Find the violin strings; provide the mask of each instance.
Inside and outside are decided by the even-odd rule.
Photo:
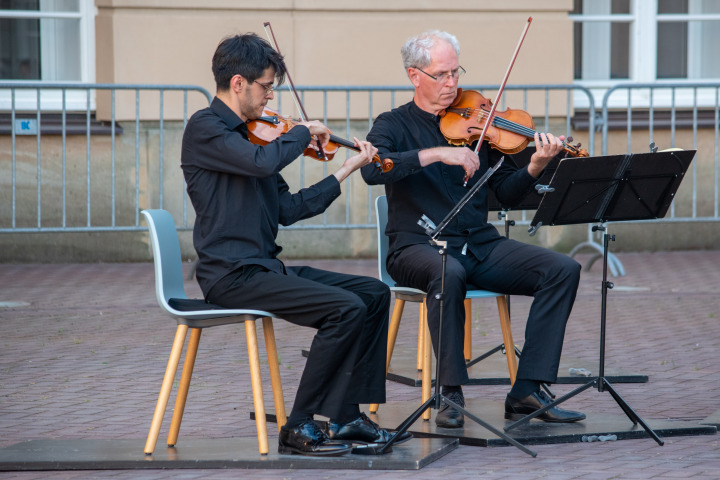
[[[493,120],[494,124],[507,130],[530,137],[534,136],[536,131],[524,126],[508,120],[501,117],[496,116]]]
[[[537,133],[537,131],[524,126],[501,117],[495,116],[493,119],[493,125],[494,125],[508,131],[522,135],[523,135],[529,138],[533,138],[535,133]],[[486,115],[484,111],[480,109],[479,119],[483,119]],[[568,145],[563,141],[562,143],[564,147]],[[479,109],[473,109],[473,112],[477,110]]]

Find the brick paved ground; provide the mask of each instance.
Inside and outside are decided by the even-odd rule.
[[[0,265],[0,302],[22,302],[26,305],[0,307],[3,330],[0,351],[0,448],[29,439],[80,439],[145,438],[176,324],[161,312],[154,299],[152,264],[74,264],[70,265]],[[610,292],[608,306],[607,366],[649,375],[649,383],[614,385],[625,399],[645,420],[674,418],[698,422],[720,409],[720,251],[619,254],[628,274],[614,279],[616,288]],[[125,479],[266,478],[334,478],[341,475],[347,479],[448,478],[539,479],[572,480],[689,478],[695,480],[720,478],[720,435],[669,437],[662,448],[650,439],[534,446],[538,458],[532,458],[511,447],[462,447],[418,472],[210,470],[38,472],[0,473],[1,478],[36,479],[115,478]],[[252,406],[242,325],[205,331],[180,438],[254,437],[254,426],[247,413]],[[601,267],[597,261],[590,271],[585,271],[566,337],[565,354],[597,364]],[[313,333],[278,320],[276,328],[287,402],[294,396],[298,375],[304,364],[300,349],[308,347]],[[500,338],[494,302],[474,301],[474,325],[477,350],[498,344]],[[568,406],[590,412],[619,412],[610,395],[590,390],[572,399]],[[307,262],[327,269],[375,275],[376,262],[369,260]],[[474,386],[466,388],[466,396],[501,401],[507,392],[507,386]],[[512,298],[513,327],[516,341],[521,341],[528,299]],[[389,401],[417,400],[419,389],[388,382]],[[403,321],[398,348],[415,348],[414,321]],[[200,292],[193,280],[186,285],[190,295]],[[405,318],[416,318],[416,308],[409,304]],[[569,392],[571,385],[555,386],[556,393]],[[161,443],[169,422],[166,416]],[[577,258],[587,264],[588,255]]]

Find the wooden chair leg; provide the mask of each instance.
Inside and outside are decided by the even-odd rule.
[[[170,393],[177,369],[184,344],[188,328],[186,325],[178,325],[175,337],[164,377],[149,432],[144,451],[146,455],[151,455],[156,445],[163,418],[167,405]]]
[[[259,451],[260,455],[267,455],[269,451],[266,418],[263,395],[261,377],[255,320],[246,320],[245,324],[252,386]]]
[[[472,359],[472,299],[466,298],[464,302],[465,313],[464,334],[464,357],[466,362],[470,362]]]
[[[271,378],[271,382],[278,430],[287,422],[282,385],[280,374],[277,350],[273,324],[271,317],[263,317],[263,329],[269,369]]]
[[[427,307],[424,299],[421,309],[421,314],[423,321],[424,340],[422,350],[423,355],[422,376],[422,396],[421,405],[425,403],[431,396],[432,370],[432,363],[433,351],[430,332],[427,320]],[[423,413],[422,418],[427,421],[430,420],[431,414],[431,409],[427,408]]]
[[[388,329],[387,353],[386,360],[386,374],[387,374],[394,349],[399,329],[400,322],[404,308],[405,300],[396,299],[395,305]],[[371,404],[369,410],[371,414],[377,413],[380,404]]]
[[[423,370],[423,350],[425,342],[425,338],[426,324],[425,320],[426,310],[426,303],[424,299],[423,302],[420,306],[420,310],[418,318],[418,342],[417,351],[416,368],[419,373]]]
[[[499,296],[497,299],[498,310],[505,349],[508,366],[510,380],[511,384],[514,384],[517,372],[517,361],[511,327],[507,300],[507,296]]]
[[[386,365],[386,373],[388,372],[394,349],[405,304],[405,300],[396,299],[395,305],[389,326],[388,335]]]
[[[201,328],[192,328],[190,331],[190,337],[185,355],[181,379],[176,398],[175,407],[171,422],[171,424],[167,442],[168,446],[172,446],[176,445],[183,416],[195,362],[202,330]]]

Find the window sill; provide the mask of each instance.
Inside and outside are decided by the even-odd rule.
[[[699,109],[693,112],[693,109],[675,109],[674,125],[676,129],[691,129],[695,123],[698,128],[711,128],[715,126],[715,109]],[[608,130],[625,130],[628,126],[628,110],[615,111],[608,111]],[[672,111],[667,109],[655,109],[653,113],[653,129],[670,129],[673,125]],[[648,129],[650,125],[650,112],[646,109],[631,111],[631,129]],[[587,130],[589,126],[589,112],[578,110],[570,121],[574,130]],[[595,122],[595,127],[600,128],[600,112],[598,112]],[[694,122],[694,113],[698,116]]]

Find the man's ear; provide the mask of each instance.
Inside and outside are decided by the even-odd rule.
[[[236,93],[240,93],[244,84],[247,82],[245,78],[238,74],[233,76],[230,81],[230,89]]]
[[[413,86],[417,88],[419,84],[419,72],[414,68],[411,67],[407,69],[407,73],[408,77],[413,85]]]

